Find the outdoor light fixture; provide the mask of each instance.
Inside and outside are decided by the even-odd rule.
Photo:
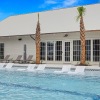
[[[64,37],[68,37],[68,34],[64,34]]]
[[[21,39],[23,38],[18,38],[19,41],[23,40]]]

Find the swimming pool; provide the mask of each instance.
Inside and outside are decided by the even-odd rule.
[[[100,100],[100,76],[76,76],[62,75],[58,75],[50,73],[30,73],[26,72],[8,71],[0,71],[0,100]]]

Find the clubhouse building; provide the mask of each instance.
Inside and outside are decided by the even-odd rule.
[[[63,9],[40,12],[39,13],[39,17],[41,32],[41,53],[40,51],[41,57],[41,62],[44,63],[70,63],[75,64],[79,62],[80,60],[80,54],[81,50],[80,45],[81,47],[80,40],[80,23],[76,21],[76,18],[78,14],[77,9],[77,7],[72,7],[74,8],[67,8]],[[23,55],[23,59],[24,58],[24,54],[26,51],[26,56],[33,55],[33,59],[35,62],[36,58],[36,51],[35,38],[36,28],[38,17],[38,13],[28,13],[30,14],[25,14],[21,15],[11,16],[0,22],[0,59],[5,59],[3,58],[7,55],[11,55],[9,56],[14,59],[19,55]],[[84,22],[86,33],[86,62],[92,64],[98,64],[100,60],[100,11],[100,4],[96,4],[92,5],[88,5],[84,6],[86,8],[86,12],[84,16]]]

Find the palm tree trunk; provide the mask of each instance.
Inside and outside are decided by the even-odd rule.
[[[80,63],[81,65],[85,65],[85,57],[86,59],[85,55],[86,57],[85,50],[85,29],[83,19],[83,17],[81,15],[80,22],[80,34],[81,46],[81,56]]]
[[[40,24],[38,19],[38,21],[36,31],[36,64],[40,64]]]
[[[40,64],[40,43],[36,43],[36,64]]]

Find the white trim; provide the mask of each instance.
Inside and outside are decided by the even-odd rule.
[[[62,63],[66,62],[65,61],[65,41],[62,41]]]

